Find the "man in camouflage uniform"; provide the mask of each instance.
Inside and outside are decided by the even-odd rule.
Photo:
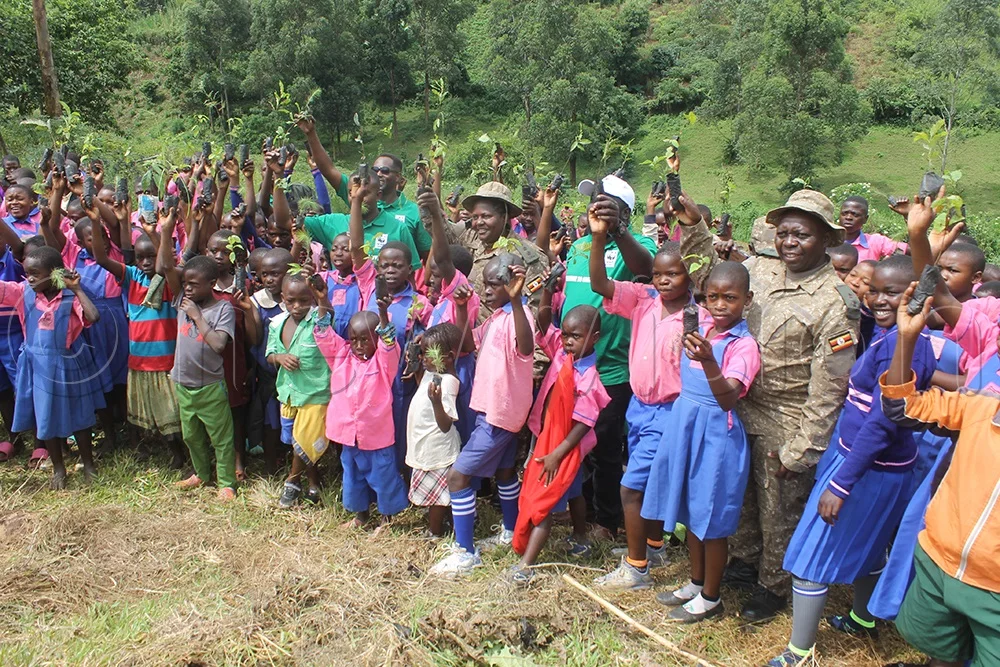
[[[762,367],[758,379],[736,409],[746,429],[751,449],[751,478],[747,488],[739,530],[730,540],[731,563],[727,570],[728,583],[757,585],[741,615],[751,621],[769,620],[786,605],[791,583],[790,575],[782,569],[783,556],[813,486],[815,466],[826,449],[844,400],[858,340],[859,304],[851,291],[839,280],[824,250],[842,242],[843,229],[833,221],[834,205],[821,193],[804,189],[792,195],[785,206],[767,213],[767,223],[776,228],[777,260],[759,258],[749,264],[754,301],[746,314],[749,328],[760,345]],[[683,253],[702,252],[709,235],[703,222],[684,230]]]

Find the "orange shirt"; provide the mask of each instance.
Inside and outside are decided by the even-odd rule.
[[[885,414],[904,424],[936,424],[948,430],[960,432],[949,468],[927,509],[925,529],[918,535],[920,544],[931,559],[949,575],[969,585],[1000,594],[1000,449],[1000,396],[944,391],[937,389],[917,393],[914,381],[898,386],[885,385],[885,375],[880,380]]]

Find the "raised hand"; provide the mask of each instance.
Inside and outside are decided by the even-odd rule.
[[[525,267],[518,265],[510,265],[510,269],[512,277],[509,283],[504,286],[511,300],[519,299],[522,293],[525,281]]]

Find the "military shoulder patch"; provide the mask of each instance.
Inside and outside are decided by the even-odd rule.
[[[848,285],[839,282],[835,287],[844,302],[847,309],[847,317],[852,320],[860,320],[860,301]]]
[[[852,347],[855,345],[855,341],[851,331],[845,330],[830,338],[828,341],[832,354]]]

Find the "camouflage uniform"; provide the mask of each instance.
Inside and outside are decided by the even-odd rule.
[[[826,449],[844,401],[859,334],[859,303],[851,291],[840,281],[829,262],[808,274],[788,274],[782,261],[761,255],[747,261],[754,298],[746,316],[749,328],[761,348],[761,372],[745,398],[735,407],[746,429],[751,449],[751,478],[747,488],[739,529],[729,541],[731,555],[758,567],[760,584],[777,595],[787,596],[790,591],[791,576],[781,568],[784,554],[813,486],[815,465]],[[681,252],[707,254],[712,240],[703,222],[685,229]],[[775,476],[781,465],[799,474],[791,480],[779,480]]]
[[[473,265],[472,270],[468,278],[476,293],[484,299],[485,291],[485,284],[483,278],[483,271],[491,259],[505,251],[501,250],[486,249],[480,240],[476,231],[469,228],[463,235],[460,243],[470,250],[473,256]],[[526,282],[543,273],[549,266],[548,259],[534,243],[523,239],[515,235],[508,234],[506,238],[510,239],[515,244],[508,251],[519,256],[523,259],[526,270]],[[477,324],[481,324],[493,312],[483,300],[481,304]],[[528,297],[528,302],[533,311],[537,310],[541,296],[541,289]]]

